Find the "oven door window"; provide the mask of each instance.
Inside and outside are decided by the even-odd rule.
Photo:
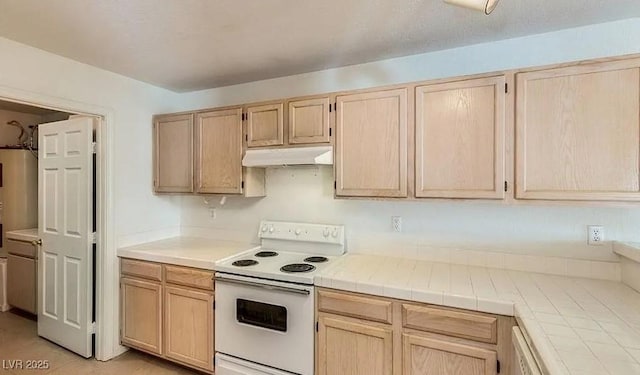
[[[250,325],[283,332],[287,332],[287,310],[285,307],[241,299],[236,299],[236,313],[238,322]]]

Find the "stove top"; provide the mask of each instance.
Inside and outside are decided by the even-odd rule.
[[[292,263],[294,264],[289,264],[285,265],[280,268],[280,271],[287,273],[304,273],[313,271],[316,267],[310,264],[306,263]]]
[[[316,224],[267,221],[262,221],[259,228],[258,233],[262,246],[216,262],[216,271],[219,272],[259,278],[312,285],[315,275],[332,264],[335,259],[344,254],[344,226]]]
[[[312,256],[304,259],[304,262],[313,263],[323,263],[328,261],[328,258],[323,256]]]
[[[256,252],[255,257],[262,257],[260,258],[269,257],[278,256],[278,253],[274,251],[261,251],[257,253]]]
[[[311,256],[307,254],[295,252],[268,250],[259,248],[250,250],[220,261],[216,262],[216,271],[220,272],[267,279],[312,285],[315,275],[320,271],[326,268],[340,256]],[[266,252],[276,252],[277,255],[268,256],[262,255]]]
[[[258,264],[259,262],[255,260],[251,259],[240,259],[242,260],[237,260],[232,263],[233,266],[238,267],[243,267],[252,266]]]

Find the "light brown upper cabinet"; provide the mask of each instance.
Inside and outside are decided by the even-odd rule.
[[[416,197],[445,198],[471,198],[504,199],[505,165],[505,76],[474,79],[422,86],[416,87],[416,188]]]
[[[247,147],[280,146],[284,144],[284,119],[283,102],[259,105],[250,105],[246,107],[247,124]]]
[[[517,74],[516,131],[516,198],[526,199],[571,200],[640,200],[639,166],[640,146],[640,59],[626,60],[587,64]]]
[[[154,117],[154,124],[153,128],[154,138],[154,191],[160,193],[181,193],[194,191],[193,180],[193,114],[183,114],[181,115],[163,115]]]
[[[407,191],[408,93],[406,88],[337,96],[336,139],[336,196],[383,197],[407,197]]]
[[[242,108],[222,110],[196,114],[196,193],[218,193],[241,194],[243,176],[241,163],[243,154],[242,145]]]
[[[326,143],[330,143],[330,102],[329,97],[323,97],[311,99],[288,101],[288,144],[305,144]]]

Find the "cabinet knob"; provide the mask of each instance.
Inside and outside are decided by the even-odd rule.
[[[33,244],[31,245],[37,246],[41,246],[42,244],[42,240],[40,239],[36,239],[38,240],[35,240],[31,242]]]

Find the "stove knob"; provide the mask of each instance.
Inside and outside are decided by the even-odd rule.
[[[330,231],[329,228],[325,228],[323,231],[323,235],[324,237],[328,237],[330,235]]]
[[[338,236],[338,232],[337,228],[334,228],[331,234],[332,236],[332,237],[336,238]]]
[[[295,229],[295,234],[296,236],[300,235],[301,231],[300,229]]]
[[[273,233],[275,230],[272,224],[269,228],[269,233]]]

